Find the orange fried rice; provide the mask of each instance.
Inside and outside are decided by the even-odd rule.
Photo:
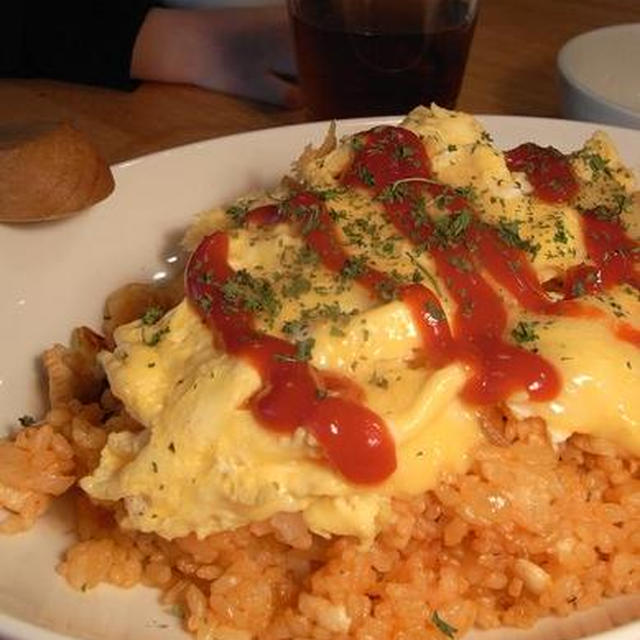
[[[108,432],[140,428],[104,386],[92,359],[97,351],[94,337],[81,329],[72,348],[57,347],[56,365],[49,351],[47,358],[54,406],[40,423],[20,429],[14,438],[0,443],[0,503],[11,515],[0,524],[5,533],[28,528],[55,496],[71,491],[75,502],[77,542],[66,552],[57,569],[71,587],[84,591],[104,582],[127,588],[141,583],[160,589],[162,603],[180,614],[185,628],[198,639],[281,640],[290,638],[384,640],[461,638],[471,627],[528,626],[547,614],[564,615],[596,605],[602,598],[640,591],[640,460],[595,437],[576,435],[559,446],[550,442],[542,419],[518,420],[497,410],[487,417],[484,439],[467,474],[442,478],[438,487],[413,500],[394,500],[395,518],[368,549],[349,537],[322,538],[309,532],[298,514],[278,514],[267,521],[198,540],[194,536],[168,541],[158,536],[119,528],[120,504],[94,504],[73,483],[96,466]]]

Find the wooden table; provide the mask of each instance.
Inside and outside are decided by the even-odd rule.
[[[241,131],[298,122],[304,118],[302,111],[289,111],[192,87],[146,83],[130,94],[101,88],[37,80],[0,80],[0,122],[30,119],[67,119],[86,132],[101,150],[110,163],[180,144]],[[601,26],[625,22],[640,21],[640,0],[480,0],[481,11],[458,107],[469,112],[559,117],[559,100],[556,82],[555,57],[562,44],[576,34]]]

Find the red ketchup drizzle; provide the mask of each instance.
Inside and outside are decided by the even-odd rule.
[[[631,325],[624,322],[622,322],[617,325],[616,330],[616,334],[618,338],[628,342],[640,348],[640,331]]]
[[[436,293],[421,284],[399,285],[390,277],[368,266],[354,279],[376,299],[385,300],[390,290],[409,307],[420,333],[428,362],[439,367],[457,358],[470,364],[474,373],[462,391],[462,398],[475,405],[499,402],[518,390],[526,390],[533,400],[547,401],[559,393],[560,377],[552,365],[538,355],[506,341],[507,312],[499,295],[480,274],[484,269],[526,309],[540,313],[589,313],[571,301],[553,302],[548,298],[524,252],[503,242],[496,230],[480,223],[469,202],[455,190],[432,179],[430,164],[420,140],[409,130],[393,127],[378,127],[356,137],[357,152],[341,181],[346,185],[367,189],[384,202],[386,214],[399,231],[414,243],[428,247],[457,307],[451,331]],[[229,306],[222,292],[223,284],[235,274],[228,264],[228,239],[225,233],[216,233],[204,239],[192,256],[187,269],[187,295],[228,352],[250,361],[262,378],[261,388],[248,403],[253,414],[264,427],[287,434],[304,426],[321,445],[328,462],[354,483],[377,483],[389,476],[397,468],[394,443],[383,420],[362,405],[363,393],[357,384],[339,375],[314,370],[308,363],[298,361],[293,343],[255,330],[253,314]],[[638,248],[618,224],[587,214],[582,219],[588,254],[594,265],[580,265],[567,272],[565,291],[567,299],[576,288],[592,293],[625,281],[638,285],[637,262]],[[295,194],[279,206],[269,205],[250,210],[245,223],[262,226],[285,222],[295,226],[319,256],[325,268],[340,273],[348,264],[349,256],[342,247],[332,219],[319,195],[304,191]],[[512,171],[525,171],[537,197],[548,202],[566,202],[576,194],[578,187],[567,158],[554,149],[525,144],[507,153],[507,164]],[[434,224],[411,213],[414,206],[425,194],[431,198],[443,197],[449,214],[473,213],[463,241],[444,246],[437,241]],[[621,338],[640,346],[640,333],[629,324],[619,323],[615,332]],[[385,190],[403,184],[402,197],[384,198]]]
[[[295,360],[296,349],[291,343],[255,330],[253,316],[248,312],[230,307],[223,294],[222,285],[235,274],[228,264],[228,236],[220,231],[205,238],[192,255],[187,268],[186,279],[187,294],[203,319],[221,340],[227,352],[250,362],[261,375],[262,387],[250,400],[249,407],[258,422],[267,428],[279,432],[290,433],[299,427],[304,427],[316,438],[329,462],[350,481],[365,484],[381,482],[396,469],[395,447],[384,422],[374,413],[353,399],[353,391],[343,385],[349,392],[342,395],[329,395],[328,391],[340,391],[341,387],[330,377],[327,390],[320,387],[321,378],[307,363]]]
[[[587,254],[592,264],[581,264],[569,269],[565,276],[564,293],[567,298],[576,298],[586,294],[596,294],[621,284],[628,284],[640,290],[640,275],[637,270],[640,260],[640,244],[628,236],[616,216],[603,217],[598,210],[582,212],[581,223]],[[640,347],[640,332],[628,323],[618,322],[615,327],[615,333],[618,338]]]
[[[598,210],[584,212],[582,218],[582,229],[588,257],[593,264],[583,264],[570,268],[564,276],[564,296],[569,299],[606,290],[618,284],[627,283],[639,289],[640,279],[637,269],[640,246],[627,235],[615,216],[602,216]],[[534,194],[543,201],[554,203],[567,203],[578,194],[579,187],[568,158],[552,147],[543,148],[531,143],[526,143],[505,153],[507,165],[511,171],[524,171],[534,190]]]
[[[451,338],[448,326],[438,298],[428,289],[420,284],[406,285],[399,285],[386,275],[370,267],[365,267],[362,273],[355,277],[355,281],[367,289],[374,299],[384,299],[384,292],[393,292],[409,306],[425,344],[440,354],[448,348]],[[284,205],[284,209],[298,211],[313,210],[317,221],[313,229],[306,234],[306,242],[319,256],[325,268],[338,273],[348,264],[349,255],[340,244],[333,222],[321,198],[310,192],[302,192],[295,195]]]
[[[549,298],[541,285],[533,268],[524,251],[508,245],[501,240],[497,231],[489,227],[482,227],[474,226],[471,231],[471,240],[477,247],[477,254],[483,265],[492,276],[496,280],[516,298],[522,306],[528,310],[541,313],[550,312],[555,305]]]
[[[205,239],[192,256],[187,272],[187,292],[206,322],[220,335],[227,351],[251,361],[261,375],[263,386],[251,400],[250,407],[257,420],[266,427],[280,432],[290,432],[300,425],[307,428],[320,443],[329,462],[351,481],[362,483],[379,482],[392,473],[396,466],[395,447],[384,421],[361,404],[363,394],[356,384],[341,377],[313,370],[308,364],[294,361],[295,349],[290,342],[254,331],[252,315],[227,307],[220,287],[234,274],[227,263],[228,240],[224,234],[217,233]],[[247,223],[262,226],[285,222],[295,225],[318,255],[324,267],[339,274],[348,263],[349,256],[341,246],[334,224],[322,199],[311,192],[299,192],[277,207],[273,205],[256,208],[247,214]],[[354,279],[378,300],[384,291],[393,291],[408,305],[430,353],[442,355],[450,350],[451,337],[444,313],[436,296],[420,284],[399,285],[382,273],[368,266]],[[315,380],[322,382],[321,390]]]
[[[579,187],[574,175],[568,158],[555,148],[551,147],[541,147],[533,143],[525,143],[505,153],[507,167],[512,171],[524,172],[536,196],[545,202],[556,203],[568,202],[577,194]]]
[[[412,214],[412,209],[423,193],[433,198],[442,197],[450,214],[460,214],[465,210],[472,211],[469,202],[454,190],[431,179],[429,163],[420,140],[410,130],[380,127],[360,136],[362,146],[343,178],[344,184],[369,189],[382,199],[388,218],[402,234],[416,244],[423,244],[428,247],[435,261],[438,273],[443,279],[457,305],[453,328],[453,338],[440,342],[436,357],[441,360],[462,359],[472,366],[474,374],[463,389],[462,397],[472,404],[488,404],[503,400],[517,390],[526,389],[532,399],[541,401],[553,398],[560,390],[560,378],[552,365],[539,356],[504,340],[507,323],[507,313],[500,297],[481,275],[478,267],[483,267],[518,299],[525,308],[536,311],[546,311],[552,307],[523,252],[502,243],[495,232],[480,225],[475,216],[468,230],[469,245],[476,245],[473,252],[462,241],[445,248],[436,243],[434,226],[426,219]],[[384,197],[385,190],[397,186],[398,181],[405,181],[401,197]],[[397,144],[404,146],[398,153]]]
[[[580,219],[587,253],[593,265],[579,265],[570,270],[565,283],[565,293],[572,298],[587,293],[596,293],[619,284],[628,283],[640,289],[640,275],[637,269],[640,262],[640,245],[628,236],[616,217],[605,219],[598,217],[598,211],[585,211]]]

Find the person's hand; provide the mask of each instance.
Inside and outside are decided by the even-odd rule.
[[[300,103],[299,91],[295,81],[295,65],[290,33],[287,24],[286,9],[282,6],[268,7],[209,9],[203,10],[153,9],[149,12],[136,40],[131,63],[131,76],[138,79],[186,83],[271,103],[295,107]]]

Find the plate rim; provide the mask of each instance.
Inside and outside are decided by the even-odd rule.
[[[189,154],[219,144],[226,144],[262,136],[276,136],[284,131],[291,135],[297,131],[304,135],[299,136],[301,145],[308,144],[308,132],[319,133],[327,129],[333,121],[341,128],[353,129],[361,126],[365,127],[399,122],[405,115],[388,115],[295,123],[232,133],[227,135],[211,137],[150,152],[111,164],[116,180],[116,190],[118,175],[132,167],[171,155]],[[513,125],[520,123],[527,123],[542,127],[549,126],[579,127],[592,130],[599,129],[637,138],[639,154],[640,154],[640,131],[631,128],[579,120],[567,120],[559,118],[502,114],[472,114],[489,128],[499,128],[506,123]],[[79,640],[80,636],[70,636],[11,615],[0,610],[0,634],[8,634],[6,640]],[[581,638],[581,640],[628,640],[626,634],[636,630],[640,632],[640,619],[629,621],[621,625]],[[551,619],[566,620],[571,616],[546,616],[545,620]],[[495,630],[503,629],[511,631],[512,627],[503,627]],[[80,215],[85,215],[90,209]],[[636,176],[640,182],[640,175]]]
[[[384,124],[397,123],[404,118],[407,114],[393,115],[347,118],[341,118],[294,123],[235,132],[218,136],[213,136],[160,149],[115,162],[110,165],[111,169],[119,172],[139,163],[179,152],[187,152],[201,148],[217,142],[227,142],[245,137],[257,136],[287,131],[310,129],[326,130],[333,122],[338,126],[376,126]],[[584,127],[595,127],[605,130],[611,130],[620,134],[630,134],[634,136],[640,136],[640,130],[629,127],[592,121],[568,119],[559,117],[485,113],[471,114],[482,122],[494,123],[507,122],[525,122],[553,126],[564,125],[570,128],[577,126]],[[91,211],[92,206],[85,211]]]

